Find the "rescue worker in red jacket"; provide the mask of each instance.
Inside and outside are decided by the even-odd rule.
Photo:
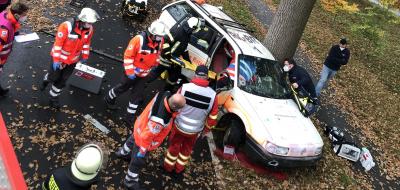
[[[99,19],[99,15],[92,8],[83,8],[77,18],[63,22],[58,28],[58,29],[53,47],[51,51],[53,62],[50,66],[49,72],[45,75],[42,83],[39,88],[43,91],[49,83],[53,83],[49,92],[50,96],[50,105],[55,108],[59,108],[59,97],[66,84],[66,82],[72,73],[76,65],[79,61],[84,64],[87,63],[89,56],[91,39],[93,35],[93,24]]]
[[[189,161],[191,153],[197,139],[202,131],[205,135],[215,126],[218,113],[218,105],[215,91],[212,88],[208,87],[209,83],[208,78],[208,70],[206,66],[203,65],[196,67],[195,76],[190,83],[183,84],[178,92],[184,96],[186,100],[186,104],[180,111],[175,120],[173,128],[169,137],[169,146],[164,161],[164,169],[168,172],[172,172],[175,170],[176,174],[181,174],[184,170]]]
[[[175,117],[178,110],[182,108],[185,104],[185,99],[182,95],[178,94],[171,95],[170,91],[166,91],[163,93],[157,94],[146,107],[136,121],[134,125],[133,134],[129,136],[124,145],[125,146],[119,148],[116,153],[117,157],[126,158],[130,159],[129,169],[123,183],[127,189],[140,189],[139,180],[139,172],[144,166],[146,153],[155,149],[160,146],[170,131]]]
[[[0,74],[2,73],[4,65],[5,65],[8,58],[11,52],[15,34],[17,33],[21,26],[20,26],[27,18],[27,14],[29,9],[27,5],[18,2],[13,4],[9,10],[2,11],[0,14]],[[0,97],[6,95],[10,89],[4,88],[0,86]]]
[[[131,40],[124,54],[124,65],[125,73],[120,83],[109,90],[108,94],[104,98],[109,109],[115,109],[116,98],[131,88],[131,98],[127,107],[128,119],[130,123],[132,123],[137,107],[142,102],[143,98],[138,98],[136,94],[140,93],[144,88],[146,82],[145,78],[149,73],[152,68],[159,65],[159,58],[161,49],[164,42],[164,37],[168,32],[168,30],[163,22],[156,20],[150,26],[148,30],[137,35]]]

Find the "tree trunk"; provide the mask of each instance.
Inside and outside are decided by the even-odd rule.
[[[292,58],[294,55],[299,42],[316,0],[281,0],[278,9],[274,18],[271,26],[269,29],[264,42],[268,48],[278,61],[282,62],[286,58]]]

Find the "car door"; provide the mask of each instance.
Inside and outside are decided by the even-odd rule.
[[[211,55],[213,52],[214,45],[217,38],[217,34],[218,34],[213,28],[206,24],[205,28],[204,28],[198,32],[191,35],[190,44],[189,42],[188,48],[190,60],[193,64],[198,65],[209,65],[211,60]]]

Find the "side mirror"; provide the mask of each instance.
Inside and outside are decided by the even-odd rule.
[[[218,93],[222,91],[227,91],[232,89],[234,85],[233,86],[233,81],[230,77],[228,71],[225,70],[217,74],[216,87],[216,92]]]

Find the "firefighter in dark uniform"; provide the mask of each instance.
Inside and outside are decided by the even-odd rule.
[[[165,90],[173,91],[172,90],[175,84],[176,85],[181,73],[181,68],[184,67],[184,63],[180,60],[180,56],[187,60],[189,59],[187,48],[191,38],[191,34],[198,32],[205,26],[204,20],[196,17],[191,17],[184,20],[181,24],[177,24],[170,29],[170,34],[166,38],[161,55],[160,61],[160,65],[152,70],[149,75],[148,82],[149,83],[153,81],[159,77],[164,71],[168,70],[168,77],[166,80],[167,86],[166,84]]]
[[[106,157],[102,149],[97,144],[89,143],[81,148],[76,157],[70,166],[57,169],[50,175],[46,179],[42,184],[42,190],[87,190],[91,189],[92,185],[96,184],[98,180],[98,174],[102,167],[103,163],[106,163]]]

